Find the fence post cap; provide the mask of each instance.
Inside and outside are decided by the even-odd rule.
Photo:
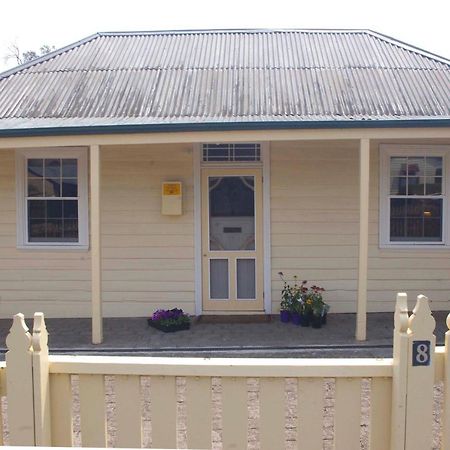
[[[33,350],[37,352],[44,350],[48,350],[48,333],[46,327],[44,314],[41,312],[36,312],[34,315],[33,334],[32,338]]]
[[[19,351],[24,350],[29,351],[31,347],[31,335],[27,326],[25,322],[24,316],[21,312],[13,316],[13,323],[7,336],[6,340],[6,344],[9,351]]]
[[[409,318],[407,300],[407,293],[397,293],[395,310],[394,319],[394,326],[395,330],[402,333],[406,333],[408,329],[409,323]]]
[[[416,304],[413,310],[413,313],[409,319],[409,328],[411,332],[418,333],[433,333],[435,329],[436,323],[431,311],[428,297],[422,295],[418,295]]]

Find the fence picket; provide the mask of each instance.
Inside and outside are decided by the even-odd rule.
[[[247,378],[237,378],[223,377],[222,380],[222,440],[224,449],[230,449],[247,448],[247,443],[248,410],[247,407]]]
[[[6,342],[8,349],[6,354],[7,374],[8,422],[9,420],[9,444],[16,446],[35,446],[34,418],[33,380],[32,375],[32,355],[31,336],[25,323],[23,314],[19,313],[14,316],[13,324],[7,337]]]
[[[298,413],[297,436],[297,449],[304,450],[317,449],[322,447],[323,412],[324,396],[324,387],[322,378],[298,378]]]
[[[392,379],[388,378],[373,378],[371,384],[371,390],[370,399],[371,403],[370,420],[370,450],[385,450],[389,448],[390,442],[391,411],[392,393]]]
[[[448,314],[446,321],[447,328],[448,330],[445,334],[445,343],[444,366],[444,402],[443,406],[442,419],[442,450],[450,450],[450,314]]]
[[[360,435],[361,413],[361,379],[357,378],[338,378],[336,381],[335,404],[334,441],[336,450],[360,450]]]
[[[434,333],[435,321],[432,316],[427,296],[419,295],[413,313],[410,317],[408,335],[409,342],[408,359],[407,395],[406,420],[406,443],[405,448],[409,450],[424,450],[432,447],[433,400],[435,371],[434,366],[435,338]],[[423,352],[421,346],[428,346],[429,353]],[[422,357],[427,358],[426,364],[421,364]],[[416,365],[417,360],[421,365]]]
[[[285,378],[260,378],[260,443],[261,449],[269,449],[271,450],[285,447]]]
[[[5,365],[1,365],[0,368],[0,446],[4,445],[3,434],[3,424],[4,416],[3,418],[2,397],[6,397],[6,374]]]
[[[73,447],[72,402],[72,398],[71,379],[69,374],[50,374],[50,400],[51,422],[52,427],[51,434],[51,438],[52,446],[65,447]]]
[[[141,402],[140,377],[131,375],[117,375],[115,379],[117,433],[117,447],[122,448],[140,448],[142,445],[142,423]]]
[[[106,427],[105,404],[105,398],[104,375],[83,375],[79,375],[80,401],[80,415],[82,447],[106,447]]]
[[[151,412],[152,434],[152,448],[176,448],[177,444],[176,435],[176,410],[177,406],[176,389],[176,378],[172,376],[155,376],[151,378]]]
[[[186,400],[187,422],[187,442],[188,448],[203,449],[207,449],[211,448],[212,407],[211,402],[211,377],[186,377]]]

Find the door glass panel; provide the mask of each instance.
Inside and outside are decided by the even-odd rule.
[[[255,265],[255,259],[237,259],[236,274],[237,272],[237,299],[256,299],[256,288]]]
[[[229,251],[234,251],[255,250],[255,215],[254,176],[248,176],[240,177],[238,176],[228,176],[224,177],[209,177],[209,215],[210,251],[217,251],[224,250]]]
[[[210,259],[210,299],[229,299],[228,278],[228,259]]]

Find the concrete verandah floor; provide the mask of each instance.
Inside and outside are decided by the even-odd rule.
[[[355,314],[329,314],[327,325],[320,329],[315,329],[280,323],[278,316],[272,316],[271,322],[259,323],[206,323],[195,321],[189,330],[172,333],[164,333],[149,327],[146,318],[104,318],[104,342],[99,345],[91,345],[91,319],[46,319],[49,336],[49,347],[51,353],[77,353],[112,354],[156,356],[192,356],[215,357],[243,356],[256,357],[392,357],[393,313],[368,313],[367,341],[355,341]],[[437,344],[442,345],[444,341],[446,312],[435,312]],[[3,318],[0,322],[0,352],[5,353],[6,347],[5,341],[12,321]],[[32,329],[32,320],[27,318],[27,326]]]

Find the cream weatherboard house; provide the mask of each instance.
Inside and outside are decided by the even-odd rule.
[[[365,339],[366,311],[392,311],[396,291],[428,294],[436,311],[450,309],[450,61],[374,32],[363,30],[209,30],[136,33],[100,33],[0,75],[0,317],[43,310],[47,317],[91,317],[93,321],[93,342],[102,342],[102,316],[146,316],[157,308],[181,307],[191,314],[273,314],[279,309],[281,283],[278,272],[291,279],[294,275],[324,286],[333,312],[357,312],[356,337]]]

